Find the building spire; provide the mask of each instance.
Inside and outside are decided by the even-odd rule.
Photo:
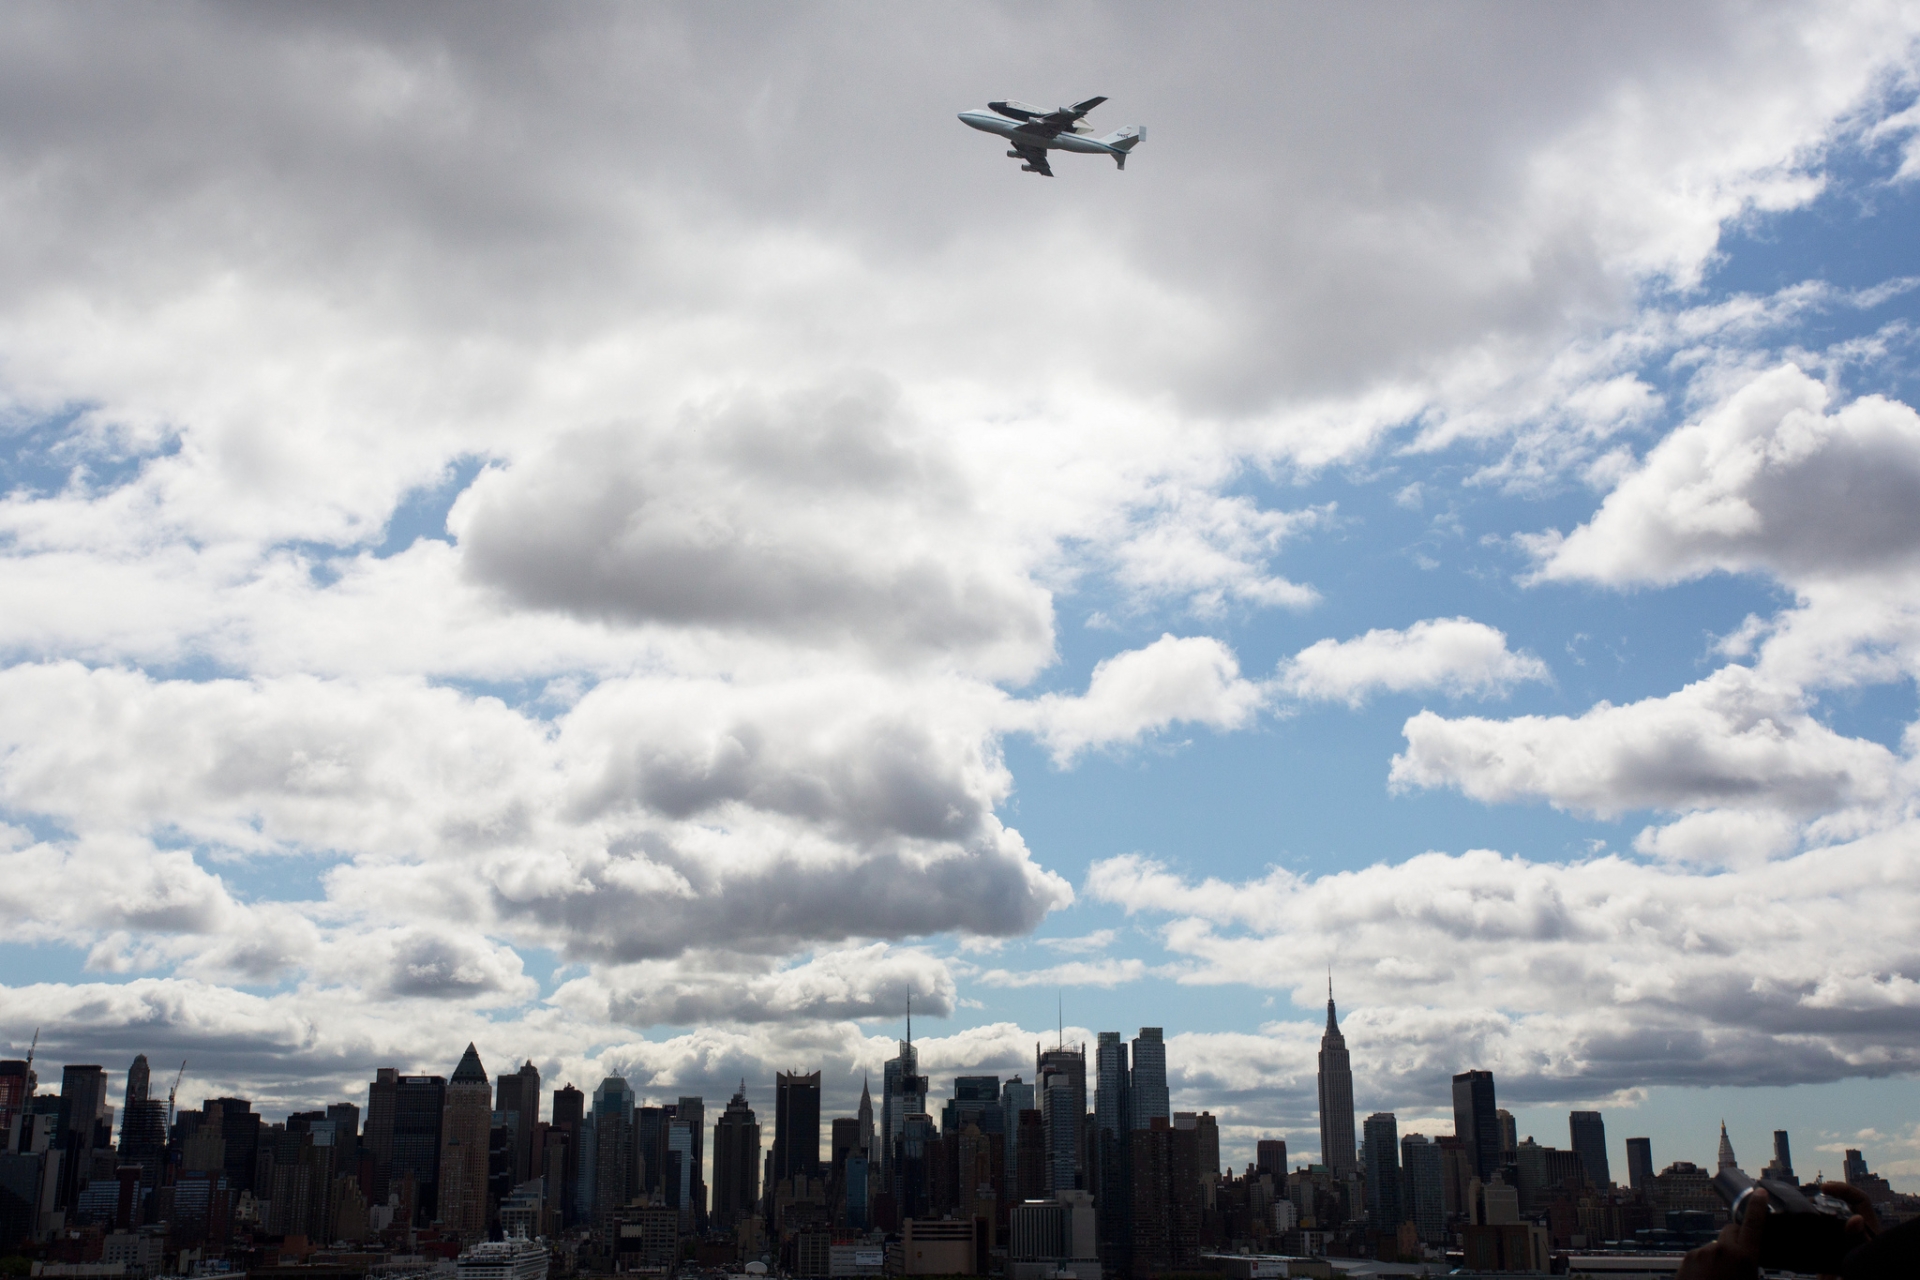
[[[909,992],[906,999],[906,1043],[909,1050],[912,1044],[911,1021],[911,993]]]
[[[1327,1028],[1329,1034],[1337,1034],[1338,1030],[1330,969],[1329,965],[1328,975]]]

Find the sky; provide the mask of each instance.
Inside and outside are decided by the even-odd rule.
[[[829,1111],[846,1111],[902,1035],[905,1009],[937,1092],[953,1074],[1031,1072],[1034,1043],[1164,1026],[1176,1108],[1215,1111],[1231,1163],[1270,1135],[1317,1159],[1314,1059],[1331,978],[1364,1112],[1393,1110],[1403,1131],[1450,1131],[1449,1076],[1489,1068],[1522,1133],[1565,1146],[1568,1109],[1601,1108],[1618,1170],[1627,1136],[1651,1136],[1656,1162],[1711,1159],[1721,1119],[1750,1168],[1784,1127],[1804,1173],[1856,1146],[1897,1186],[1920,1190],[1920,381],[1920,13],[1904,5],[833,6],[538,4],[121,7],[24,3],[0,18],[0,1052],[123,1068],[143,1051],[188,1103],[238,1093],[270,1113],[363,1095],[376,1066],[448,1073],[469,1040],[496,1073],[531,1059],[550,1087],[624,1075],[643,1098],[770,1096],[775,1069],[823,1069]],[[1006,96],[1047,105],[1103,94],[1094,128],[1148,127],[1125,172],[1092,155],[1031,176],[955,114]]]

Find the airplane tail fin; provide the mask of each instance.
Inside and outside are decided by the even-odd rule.
[[[1114,149],[1116,164],[1120,169],[1124,169],[1126,159],[1132,148],[1145,139],[1146,131],[1145,126],[1130,126],[1119,130],[1099,140]]]

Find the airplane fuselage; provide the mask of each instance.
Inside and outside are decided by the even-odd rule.
[[[1063,129],[1055,134],[1023,128],[1023,122],[1007,118],[987,109],[976,109],[958,113],[958,119],[973,128],[1005,137],[1017,145],[1094,154],[1120,155],[1118,149],[1093,137]]]

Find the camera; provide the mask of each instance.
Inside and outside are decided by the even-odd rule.
[[[1732,1219],[1737,1225],[1754,1205],[1750,1197],[1754,1189],[1764,1189],[1768,1194],[1758,1262],[1762,1268],[1813,1274],[1838,1274],[1843,1260],[1855,1243],[1846,1233],[1846,1224],[1853,1210],[1844,1202],[1822,1194],[1808,1195],[1792,1183],[1764,1178],[1756,1181],[1735,1168],[1722,1169],[1712,1180],[1715,1190],[1727,1202]]]

